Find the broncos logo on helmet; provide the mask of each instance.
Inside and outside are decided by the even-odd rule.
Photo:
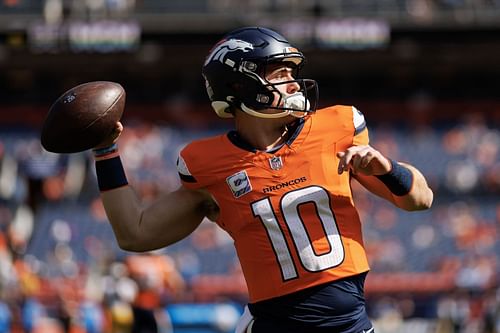
[[[225,56],[228,52],[233,52],[239,50],[244,52],[248,52],[254,49],[253,45],[251,43],[238,39],[231,39],[227,40],[224,40],[217,44],[214,48],[210,53],[206,60],[204,65],[206,65],[210,62],[214,61],[218,61],[222,63]]]

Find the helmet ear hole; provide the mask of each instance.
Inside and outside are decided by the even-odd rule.
[[[230,85],[231,92],[234,94],[226,97],[226,99],[233,110],[239,108],[240,106],[241,101],[238,97],[246,95],[245,91],[245,87],[244,84],[236,82],[232,82]]]

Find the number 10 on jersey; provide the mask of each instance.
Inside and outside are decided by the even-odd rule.
[[[285,224],[288,229],[301,264],[306,271],[317,272],[332,268],[341,264],[344,258],[344,249],[333,212],[331,207],[328,193],[324,188],[317,186],[311,186],[287,192],[280,200],[280,206]],[[251,205],[254,216],[259,218],[265,227],[280,266],[282,275],[285,281],[297,278],[298,274],[291,252],[283,231],[278,222],[269,198],[265,198],[255,202]],[[305,226],[308,222],[301,214],[299,209],[300,205],[313,203],[323,230],[324,236],[330,247],[330,252],[318,255],[315,253],[312,242]]]

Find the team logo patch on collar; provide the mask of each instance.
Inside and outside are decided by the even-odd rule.
[[[269,158],[269,162],[271,169],[276,170],[280,170],[283,166],[282,160],[280,156],[274,156],[271,158]]]
[[[239,198],[245,194],[251,192],[252,188],[249,178],[245,170],[243,170],[232,175],[226,178],[226,181],[230,188],[235,198]]]

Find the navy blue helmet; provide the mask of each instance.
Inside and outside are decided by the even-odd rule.
[[[223,118],[233,117],[233,111],[235,107],[254,116],[266,118],[276,118],[291,115],[302,117],[307,114],[315,111],[318,97],[318,89],[315,80],[297,78],[298,72],[305,62],[305,56],[282,36],[273,30],[260,27],[246,27],[231,32],[226,35],[212,48],[203,65],[202,74],[205,79],[207,92],[217,115]],[[283,63],[294,70],[294,80],[273,84],[266,80],[264,75],[268,64]],[[300,87],[299,91],[290,96],[285,96],[275,87],[279,84],[288,84],[295,81]],[[271,114],[258,112],[264,109],[276,109],[282,111]]]

